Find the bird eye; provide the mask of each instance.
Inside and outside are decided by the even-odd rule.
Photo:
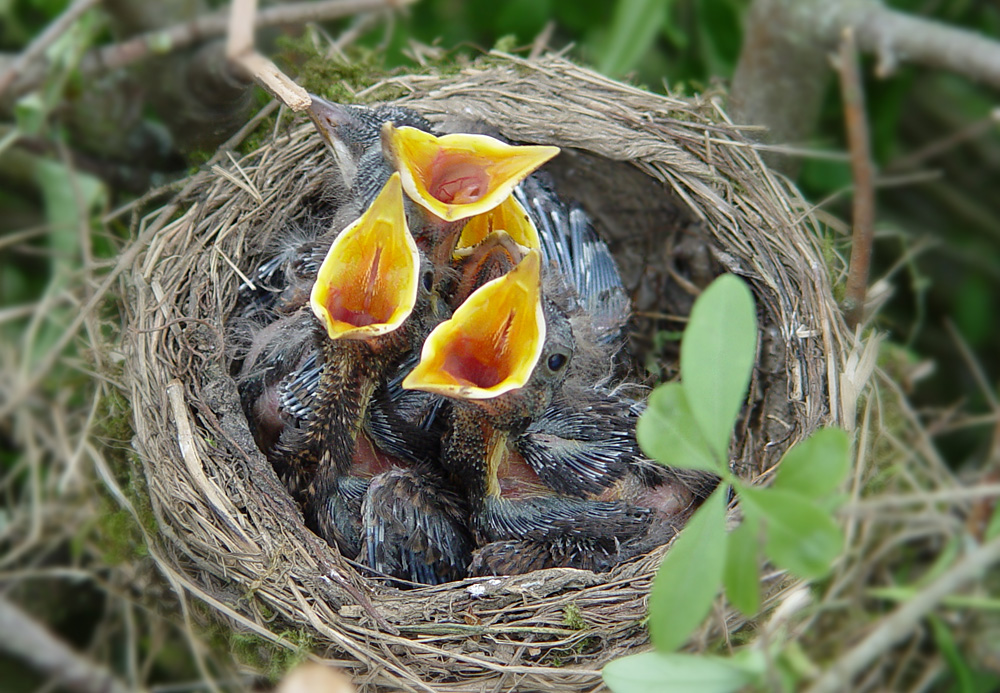
[[[565,366],[568,360],[566,354],[556,353],[548,357],[547,364],[548,368],[553,372],[557,372]]]
[[[429,270],[423,273],[421,280],[423,288],[427,291],[431,291],[433,287],[434,279],[433,271]]]

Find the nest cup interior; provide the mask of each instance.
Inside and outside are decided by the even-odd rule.
[[[333,163],[318,135],[307,124],[275,138],[222,173],[204,173],[206,180],[172,203],[169,221],[140,255],[128,283],[127,378],[135,416],[136,444],[158,530],[150,552],[172,579],[237,627],[278,642],[289,629],[307,632],[316,652],[347,663],[361,682],[410,690],[476,691],[492,687],[573,691],[598,684],[600,666],[647,643],[644,619],[649,586],[665,548],[601,575],[566,568],[407,590],[364,577],[303,525],[302,517],[255,444],[239,401],[224,326],[242,278],[266,256],[269,236],[290,224],[333,223],[337,213]],[[731,449],[731,463],[741,477],[762,481],[787,447],[841,416],[835,377],[842,360],[842,331],[814,221],[797,193],[772,175],[710,100],[660,97],[607,79],[554,57],[530,63],[509,58],[450,77],[412,77],[404,103],[450,130],[478,120],[516,142],[559,145],[564,151],[546,167],[564,200],[581,203],[613,250],[635,306],[631,345],[636,363],[674,372],[676,349],[656,333],[681,330],[697,291],[723,272],[734,272],[751,284],[757,303],[761,336],[750,396]],[[726,613],[730,630],[741,623],[738,613]]]

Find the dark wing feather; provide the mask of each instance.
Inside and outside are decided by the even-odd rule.
[[[280,387],[280,402],[282,410],[288,415],[304,422],[312,421],[316,414],[313,407],[319,387],[322,373],[322,366],[318,362],[317,352],[313,351],[298,370],[283,380]]]
[[[515,197],[529,213],[539,232],[543,263],[556,271],[574,296],[576,305],[568,306],[572,310],[579,309],[587,314],[592,322],[596,336],[604,345],[623,341],[625,327],[630,317],[631,306],[616,264],[608,246],[597,234],[587,214],[578,206],[568,208],[559,200],[546,176],[536,174],[527,178],[515,191]]]
[[[402,381],[419,360],[419,354],[415,351],[408,355],[393,377],[377,389],[373,396],[364,425],[370,437],[377,447],[395,457],[417,464],[436,464],[440,457],[441,440],[443,420],[437,418],[444,399],[438,396],[415,390],[407,390],[402,387]]]
[[[649,510],[624,503],[587,500],[552,495],[509,500],[501,498],[488,498],[480,515],[475,518],[478,529],[489,541],[512,539],[525,539],[549,541],[568,536],[615,542],[635,537],[643,531],[651,519]]]
[[[621,557],[616,548],[605,543],[582,537],[566,537],[551,541],[500,541],[486,544],[474,552],[469,569],[469,576],[512,575],[550,568],[571,568],[601,572],[609,570],[620,562]]]
[[[573,408],[564,398],[556,398],[541,417],[531,423],[515,443],[517,449],[543,482],[554,491],[575,496],[586,497],[598,494],[622,477],[635,454],[635,444],[626,421],[622,421],[613,405],[597,400],[582,408]]]
[[[423,584],[438,584],[463,578],[470,558],[471,540],[466,525],[467,512],[456,493],[446,488],[437,476],[410,469],[396,469],[377,476],[372,480],[362,506],[365,547],[364,556],[369,567],[387,575]]]

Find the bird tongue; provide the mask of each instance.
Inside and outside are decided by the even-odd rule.
[[[332,320],[359,328],[378,323],[386,322],[387,317],[377,317],[367,310],[353,310],[345,304],[343,295],[339,292],[331,295],[326,305],[331,319]]]
[[[440,153],[432,164],[428,192],[436,199],[444,203],[457,205],[477,202],[485,196],[489,188],[489,177],[481,163],[469,160],[462,160],[461,156],[449,157]]]

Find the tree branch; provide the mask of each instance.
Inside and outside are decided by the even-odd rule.
[[[220,37],[228,31],[229,11],[221,11],[161,30],[144,33],[122,42],[92,50],[83,56],[79,69],[82,75],[89,76],[123,67],[148,57],[177,51],[209,38]],[[411,4],[416,0],[322,0],[314,2],[300,2],[267,8],[255,15],[254,28],[282,25],[291,25],[330,20],[357,13],[401,8]],[[47,66],[37,60],[34,68],[11,86],[9,90],[17,96],[35,88],[45,77]]]
[[[906,62],[954,72],[1000,89],[1000,42],[974,32],[892,10],[873,0],[844,0],[840,2],[819,2],[820,9],[810,11],[814,18],[803,18],[815,22],[816,37],[830,45],[838,41],[843,27],[853,27],[859,50],[877,55],[880,60],[879,77],[890,74],[898,62]],[[802,2],[803,7],[812,3]]]
[[[771,144],[803,144],[815,130],[828,78],[827,50],[791,21],[793,10],[799,0],[755,0],[747,15],[743,42],[728,101],[728,107],[735,122],[765,126],[762,140]],[[762,156],[769,165],[793,177],[796,175],[801,159],[766,151]]]
[[[859,50],[880,56],[878,75],[887,77],[898,63],[905,62],[953,71],[974,80],[1000,88],[1000,43],[973,32],[888,9],[878,0],[754,0],[748,15],[743,47],[733,80],[729,104],[732,115],[740,122],[765,126],[768,130],[766,142],[799,144],[813,132],[826,84],[825,54],[837,48],[843,28],[852,27]],[[792,174],[795,163],[768,155],[768,162]]]
[[[807,693],[832,693],[850,688],[851,681],[873,661],[877,659],[893,646],[912,632],[917,623],[943,599],[958,590],[967,582],[976,578],[993,565],[1000,561],[1000,537],[973,550],[962,560],[909,600],[899,606],[845,655],[841,657],[808,689]]]
[[[12,83],[13,83],[24,69],[41,57],[47,48],[87,11],[98,4],[101,0],[76,0],[38,36],[20,54],[0,77],[0,97]]]
[[[0,594],[0,649],[57,681],[68,690],[78,693],[129,693],[130,689],[105,668],[82,657],[28,614]]]
[[[311,98],[305,90],[286,75],[271,61],[254,50],[254,29],[255,19],[258,15],[256,0],[233,0],[229,18],[226,52],[226,57],[229,62],[254,80],[263,88],[295,112],[300,112],[311,106]]]
[[[853,226],[852,247],[847,280],[845,302],[845,315],[848,326],[852,329],[861,322],[864,311],[865,298],[871,262],[875,218],[874,169],[871,156],[869,134],[859,62],[852,29],[848,27],[843,30],[837,67],[839,71],[854,186],[852,222]]]

